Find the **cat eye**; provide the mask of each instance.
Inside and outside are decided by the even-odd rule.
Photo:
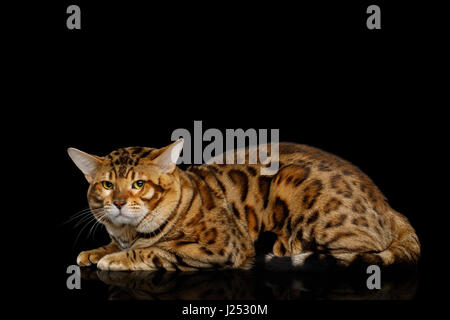
[[[132,188],[134,189],[138,189],[138,190],[143,188],[145,182],[142,180],[138,180],[134,182],[133,181]]]
[[[107,181],[102,181],[101,183],[104,188],[108,190],[114,189],[113,188],[113,184],[111,182]]]

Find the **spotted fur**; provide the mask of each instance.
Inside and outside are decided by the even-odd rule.
[[[191,167],[184,171],[177,167],[166,155],[173,154],[176,143],[161,149],[135,147],[119,149],[104,157],[92,156],[70,148],[69,153],[89,181],[88,200],[95,217],[104,224],[111,237],[111,243],[101,248],[83,252],[78,257],[78,265],[97,264],[98,268],[109,270],[195,270],[207,268],[251,268],[255,261],[255,243],[262,232],[273,232],[276,236],[272,254],[266,257],[266,262],[278,257],[291,257],[294,265],[304,263],[307,256],[332,257],[339,264],[346,266],[356,261],[386,265],[397,263],[417,263],[420,253],[420,245],[416,233],[406,218],[391,208],[383,195],[370,179],[356,167],[336,156],[312,147],[290,143],[280,143],[279,148],[279,170],[271,176],[260,175],[261,164],[208,164]],[[130,222],[117,223],[104,212],[118,199],[123,200],[130,216]],[[144,187],[138,191],[129,188],[136,179],[145,181]],[[113,191],[105,191],[101,184],[103,180],[111,181],[115,186]]]

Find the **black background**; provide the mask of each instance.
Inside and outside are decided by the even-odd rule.
[[[398,313],[416,309],[435,298],[437,283],[432,278],[436,252],[434,219],[430,219],[428,173],[423,168],[440,155],[432,149],[438,138],[440,111],[435,109],[434,94],[425,89],[440,71],[438,47],[442,40],[438,34],[433,9],[422,4],[407,2],[395,4],[375,1],[382,9],[382,30],[367,30],[365,8],[372,3],[308,2],[295,5],[267,3],[170,4],[157,6],[116,2],[61,1],[39,5],[37,16],[25,10],[13,26],[24,31],[25,38],[13,38],[12,46],[19,49],[12,63],[18,71],[11,73],[10,82],[25,90],[17,90],[10,108],[26,137],[20,144],[38,155],[31,162],[39,171],[33,179],[38,209],[30,219],[38,247],[30,250],[35,268],[44,269],[36,281],[43,284],[36,287],[35,299],[44,298],[73,309],[92,310],[104,292],[96,289],[76,292],[67,290],[65,268],[74,263],[78,252],[103,244],[107,237],[103,229],[90,238],[85,230],[74,244],[81,228],[73,229],[74,223],[63,224],[70,216],[87,207],[86,194],[88,184],[66,154],[66,148],[72,147],[103,156],[118,147],[133,146],[163,147],[169,143],[173,129],[185,128],[193,132],[193,120],[203,120],[203,128],[255,128],[280,129],[280,140],[309,144],[334,153],[352,162],[370,176],[387,197],[391,206],[409,218],[422,243],[423,256],[419,266],[420,284],[415,303],[400,304],[386,303],[381,305]],[[74,3],[80,5],[82,12],[82,30],[67,30],[65,8]],[[332,304],[332,308],[342,312],[350,306],[360,310],[380,310],[377,304]],[[295,310],[295,304],[277,305],[277,312]],[[152,308],[168,308],[177,315],[177,308],[152,304]],[[316,303],[305,307],[309,312],[322,307]],[[101,310],[120,307],[101,304]],[[440,92],[437,84],[430,90]],[[25,19],[32,27],[23,27]]]

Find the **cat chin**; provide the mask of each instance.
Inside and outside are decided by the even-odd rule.
[[[113,218],[110,218],[110,220],[115,226],[130,225],[135,225],[136,223],[136,219],[127,217],[122,215],[120,215]]]
[[[110,210],[106,212],[107,214],[108,219],[112,225],[113,224],[115,227],[132,226],[137,226],[141,220],[145,217],[146,212],[132,211],[126,209],[122,209],[122,213],[120,210]]]
[[[109,214],[108,219],[112,225],[113,224],[116,227],[132,226],[133,227],[137,226],[139,222],[142,218],[142,215],[136,215],[130,216],[123,213],[121,213],[117,215],[110,215]]]

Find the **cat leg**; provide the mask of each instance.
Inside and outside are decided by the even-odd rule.
[[[233,268],[246,269],[250,269],[253,265],[255,261],[255,249],[250,239],[251,238],[241,238],[230,241],[229,245],[225,242],[217,242],[213,245],[205,245],[200,243],[196,243],[180,241],[168,241],[157,245],[175,253],[179,259],[179,265],[182,265],[198,269],[212,268],[227,269]]]
[[[300,253],[290,256],[278,256],[274,254],[270,253],[265,255],[263,261],[261,261],[264,268],[265,269],[273,271],[290,271],[292,270],[305,271],[309,270],[308,266],[305,266],[305,262],[314,252],[303,252],[305,253]]]
[[[115,243],[112,242],[109,244],[96,249],[85,251],[83,251],[78,255],[77,260],[77,264],[80,266],[88,266],[92,264],[96,264],[100,259],[106,255],[116,252],[120,250]]]
[[[102,270],[120,271],[137,270],[149,270],[147,271],[164,269],[170,271],[174,271],[178,270],[185,271],[192,271],[198,269],[187,265],[184,261],[184,259],[173,253],[163,249],[155,247],[151,247],[149,248],[140,248],[127,250],[114,253],[105,256],[98,262],[97,267]]]
[[[184,271],[193,271],[201,269],[218,268],[230,268],[237,267],[246,269],[251,267],[253,262],[254,252],[249,246],[245,250],[236,248],[229,248],[227,251],[222,248],[215,250],[211,248],[211,250],[197,243],[183,243],[169,241],[150,248],[137,248],[110,254],[104,257],[98,262],[97,267],[102,270],[154,270],[163,269],[171,271],[179,270]]]

